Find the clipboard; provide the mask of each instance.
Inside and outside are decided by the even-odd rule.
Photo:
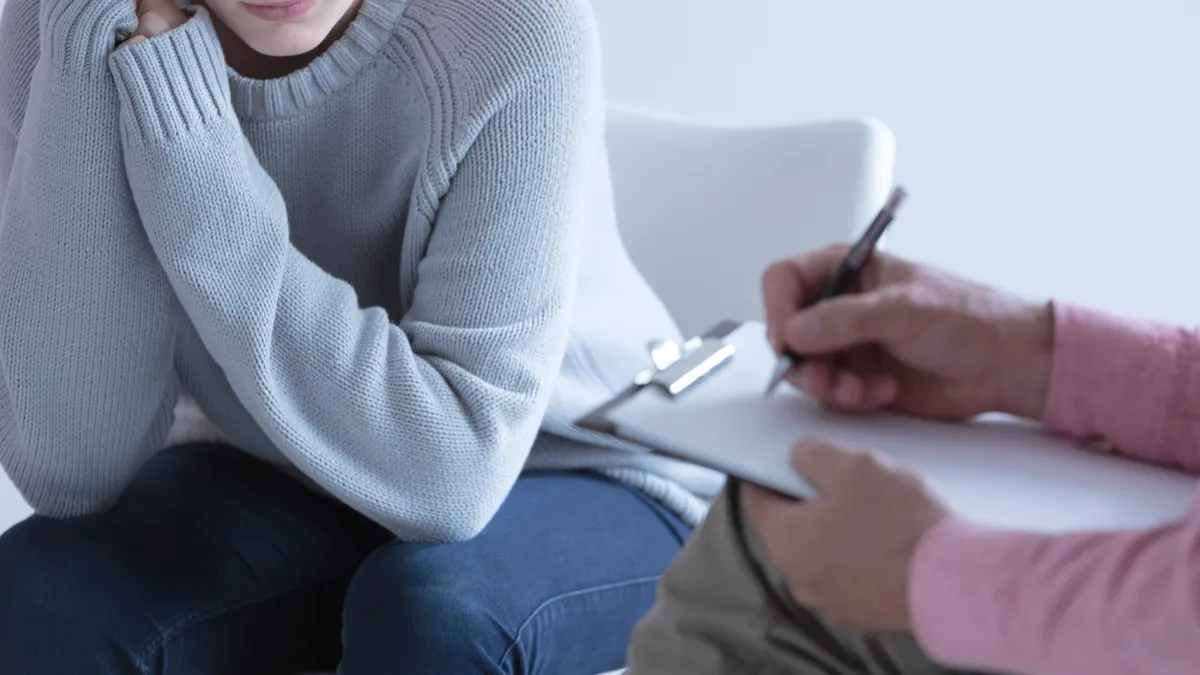
[[[884,412],[865,415],[834,412],[789,387],[767,398],[762,393],[776,360],[761,323],[723,322],[682,345],[657,343],[651,347],[653,366],[638,374],[626,389],[579,421],[581,427],[622,439],[654,453],[702,466],[801,500],[815,498],[815,490],[791,468],[791,446],[806,437],[879,452],[922,474],[953,510],[974,522],[998,528],[1047,533],[1136,530],[1172,523],[1184,516],[1197,494],[1198,480],[1195,475],[1117,455],[1091,452],[1049,435],[1035,424],[1000,415],[985,416],[968,423],[940,423]]]

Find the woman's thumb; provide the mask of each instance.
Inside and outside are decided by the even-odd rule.
[[[170,0],[146,0],[139,4],[139,25],[138,32],[147,37],[156,37],[182,25],[187,19],[186,15]]]

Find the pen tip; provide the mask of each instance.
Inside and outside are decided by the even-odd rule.
[[[774,393],[774,392],[786,377],[788,370],[788,368],[782,363],[772,375],[764,394],[765,396],[769,396]]]

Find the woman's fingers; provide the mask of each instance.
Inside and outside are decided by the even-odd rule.
[[[138,30],[139,35],[149,38],[156,37],[182,25],[188,19],[182,11],[172,0],[140,0],[137,5],[139,21]]]
[[[137,33],[121,43],[118,47],[130,46],[143,41],[148,38],[156,37],[182,25],[187,21],[187,17],[179,7],[171,0],[137,0],[136,5],[138,24]]]
[[[163,34],[170,30],[170,25],[166,19],[156,12],[150,12],[139,16],[138,32],[141,36],[153,38]]]

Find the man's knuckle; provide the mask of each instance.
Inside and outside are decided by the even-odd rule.
[[[847,469],[855,475],[876,470],[879,466],[879,462],[873,453],[863,452],[852,452],[846,461]]]
[[[777,262],[766,269],[763,273],[761,281],[762,289],[768,308],[792,300],[790,296],[794,293],[798,283],[796,278],[797,274],[790,262],[785,260]]]
[[[858,335],[870,329],[873,320],[872,313],[873,307],[869,300],[863,299],[856,303],[856,306],[846,308],[851,311],[846,311],[841,314],[841,322],[843,330]]]
[[[876,294],[877,301],[881,309],[896,311],[910,310],[918,305],[917,289],[907,284],[898,284],[886,287]]]
[[[891,301],[891,295],[887,292],[880,291],[864,293],[854,298],[848,308],[852,310],[847,312],[847,319],[855,330],[868,331],[877,326],[879,321],[889,308]]]
[[[788,261],[776,261],[767,267],[762,274],[762,282],[764,286],[769,288],[775,285],[777,281],[785,277],[787,273]]]

